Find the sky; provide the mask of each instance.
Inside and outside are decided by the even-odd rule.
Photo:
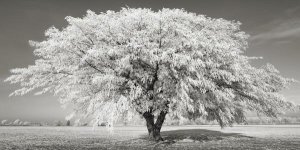
[[[67,23],[64,18],[67,16],[80,17],[84,16],[89,9],[97,13],[113,10],[118,11],[122,7],[131,7],[135,8],[140,7],[156,10],[163,8],[183,8],[187,11],[205,15],[209,17],[240,21],[242,24],[241,29],[250,35],[248,48],[245,55],[250,56],[262,56],[263,60],[258,60],[252,64],[258,66],[268,63],[272,64],[280,71],[283,76],[293,78],[300,81],[300,1],[294,0],[204,0],[125,0],[121,1],[113,0],[106,1],[94,0],[90,0],[86,1],[82,0],[0,0],[0,104],[0,120],[6,119],[10,120],[19,119],[31,121],[39,121],[62,120],[71,110],[62,108],[57,100],[57,97],[48,94],[36,96],[29,94],[22,96],[7,97],[9,94],[18,88],[18,85],[10,85],[2,81],[10,75],[9,70],[13,68],[26,67],[34,63],[33,48],[29,47],[28,40],[40,41],[44,39],[44,31],[48,28],[52,26],[59,28],[65,27]],[[300,83],[296,83],[286,90],[282,92],[286,99],[300,105]]]

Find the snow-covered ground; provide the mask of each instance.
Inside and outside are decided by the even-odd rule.
[[[256,125],[254,126],[237,126],[221,129],[217,126],[164,126],[162,130],[162,135],[165,140],[164,142],[156,143],[147,139],[147,134],[146,127],[142,126],[114,127],[111,131],[104,127],[28,127],[0,127],[0,149],[83,149],[154,149],[223,149],[298,149],[300,146],[300,125]]]

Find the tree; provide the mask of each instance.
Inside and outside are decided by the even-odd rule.
[[[19,120],[21,119],[16,119],[12,124],[15,126],[19,126],[21,121]]]
[[[32,124],[28,121],[24,121],[22,125],[25,126],[30,126]]]
[[[54,126],[62,126],[62,122],[58,120],[54,121]]]
[[[9,122],[6,120],[2,120],[1,122],[1,126],[2,124],[3,126],[7,124]]]
[[[215,19],[187,12],[181,9],[163,9],[156,12],[149,9],[139,9],[123,8],[119,12],[109,11],[105,13],[96,14],[89,10],[83,18],[65,17],[69,25],[61,30],[54,27],[49,28],[45,33],[47,39],[41,42],[30,41],[30,45],[35,48],[34,53],[38,58],[33,65],[23,68],[11,69],[12,75],[5,80],[14,83],[20,83],[21,88],[10,95],[22,95],[37,89],[42,89],[37,94],[48,92],[58,95],[61,103],[66,106],[70,104],[76,108],[71,116],[88,117],[95,118],[95,122],[102,120],[108,121],[110,127],[123,112],[136,112],[145,118],[150,137],[156,140],[161,140],[160,131],[167,114],[171,117],[188,116],[193,112],[209,120],[216,120],[222,127],[238,123],[245,122],[245,111],[250,110],[271,117],[276,117],[286,109],[293,106],[290,102],[286,102],[279,92],[290,84],[293,80],[280,76],[279,72],[270,64],[257,68],[250,65],[250,61],[258,58],[244,56],[247,45],[247,34],[239,30],[240,22],[230,21],[222,19]]]
[[[66,125],[67,126],[71,126],[71,124],[70,120],[67,120]]]

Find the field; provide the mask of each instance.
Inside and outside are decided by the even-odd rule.
[[[217,126],[165,126],[162,130],[162,136],[164,137],[165,141],[157,143],[147,139],[146,127],[140,126],[120,127],[116,127],[112,130],[108,130],[104,127],[99,127],[95,128],[89,127],[0,127],[0,149],[63,149],[61,150],[70,149],[173,149],[223,149],[227,150],[236,149],[260,149],[271,150],[276,149],[280,150],[291,149],[300,149],[300,125],[262,125],[260,126],[237,126],[221,129]]]

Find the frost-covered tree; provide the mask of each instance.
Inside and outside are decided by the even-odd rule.
[[[25,126],[30,126],[32,124],[28,121],[24,121],[22,125]]]
[[[1,126],[2,124],[3,126],[7,124],[9,122],[6,120],[2,120],[1,122]]]
[[[160,131],[167,114],[171,117],[184,117],[193,112],[209,120],[216,120],[222,127],[245,121],[245,111],[254,111],[270,117],[275,117],[285,109],[294,106],[290,103],[285,101],[283,97],[279,92],[290,84],[293,80],[280,76],[278,71],[270,63],[259,68],[250,65],[250,61],[257,58],[244,56],[244,52],[247,47],[247,34],[239,30],[240,22],[211,18],[187,12],[181,9],[163,9],[156,12],[149,9],[138,9],[124,8],[118,12],[110,11],[98,14],[90,11],[82,18],[65,17],[69,25],[61,30],[54,27],[49,28],[45,34],[47,38],[43,41],[37,42],[30,41],[30,45],[35,48],[34,55],[38,57],[34,64],[24,68],[11,69],[12,75],[5,80],[14,83],[20,83],[21,88],[10,95],[22,95],[39,88],[41,90],[35,94],[41,94],[48,92],[58,95],[61,103],[67,106],[71,104],[74,108],[74,113],[69,116],[74,116],[95,118],[95,123],[102,121],[108,121],[110,126],[120,116],[125,112],[131,116],[136,112],[145,118],[150,137],[161,141]]]
[[[20,119],[16,119],[12,124],[16,126],[20,125],[21,121]]]

